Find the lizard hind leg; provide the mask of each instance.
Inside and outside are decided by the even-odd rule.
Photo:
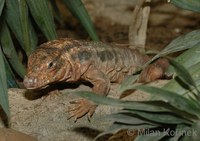
[[[143,83],[147,82],[146,83],[162,78],[166,75],[165,73],[169,65],[169,63],[167,59],[163,58],[162,58],[160,59],[159,59],[154,63],[151,64],[144,69],[141,73],[138,80],[136,81],[138,82]]]

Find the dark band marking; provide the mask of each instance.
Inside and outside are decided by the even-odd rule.
[[[105,50],[103,51],[97,52],[97,56],[99,57],[102,62],[109,61],[107,60],[112,60],[114,57],[112,53],[113,52],[107,51],[109,50]]]
[[[84,50],[83,51],[79,51],[77,56],[79,57],[77,58],[81,61],[85,61],[89,60],[92,56],[91,52]]]
[[[78,50],[74,51],[70,53],[72,60],[75,60],[73,61],[77,60],[84,61],[89,60],[92,56],[91,52],[84,50],[80,51],[82,50]]]

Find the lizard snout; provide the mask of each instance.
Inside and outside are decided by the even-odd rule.
[[[25,76],[24,79],[23,83],[24,85],[27,89],[31,89],[34,88],[37,83],[37,78],[31,77],[29,77]]]

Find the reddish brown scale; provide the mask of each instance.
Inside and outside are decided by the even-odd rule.
[[[31,54],[28,60],[28,66],[27,73],[24,79],[24,86],[28,89],[36,89],[40,88],[45,87],[50,84],[61,81],[70,82],[75,82],[81,80],[90,81],[93,85],[93,92],[99,95],[107,95],[109,91],[110,87],[110,82],[121,82],[126,75],[130,75],[134,73],[139,68],[149,60],[149,57],[145,55],[140,53],[136,50],[132,50],[128,48],[116,47],[111,47],[103,43],[79,41],[65,38],[67,39],[62,39],[50,41],[41,45],[33,54]],[[87,114],[89,118],[92,116],[97,106],[97,105],[90,101],[84,99],[80,100],[71,102],[72,106],[68,109],[70,116],[75,118],[75,120]],[[156,79],[162,77],[167,66],[165,61],[159,61],[156,63],[151,65],[145,69],[140,77],[139,82],[145,82],[147,77],[148,79],[147,81]]]

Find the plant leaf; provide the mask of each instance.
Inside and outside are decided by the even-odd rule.
[[[123,82],[122,82],[119,88],[119,93],[122,93],[127,90],[125,89],[130,85],[131,85],[137,80],[139,75],[132,75],[125,77],[125,78]]]
[[[183,140],[184,141],[191,141],[189,140],[194,141],[199,141],[200,137],[200,120],[198,120],[198,121],[194,123],[191,127],[190,129],[189,127]]]
[[[30,51],[36,50],[35,49],[37,42],[37,37],[35,31],[34,31],[29,18],[28,26],[30,39],[31,40],[30,43],[31,43],[27,49],[24,45],[23,36],[22,30],[23,31],[21,24],[19,13],[20,13],[19,8],[19,2],[16,0],[9,0],[5,2],[7,3],[6,4],[5,17],[7,22],[10,28],[16,37],[20,44],[23,48],[27,55],[28,57],[31,52]],[[29,49],[30,48],[32,49]]]
[[[58,7],[57,6],[56,1],[54,0],[50,0],[53,12],[55,19],[56,20],[60,23],[58,24],[62,24],[60,25],[64,26],[64,22],[62,18],[61,14]]]
[[[197,115],[195,116],[200,117],[200,105],[197,103],[189,100],[184,97],[177,94],[173,92],[160,88],[152,87],[148,86],[144,86],[140,85],[141,86],[135,86],[135,89],[137,89],[145,91],[155,96],[154,99],[163,101],[170,104],[178,109],[181,109],[179,110],[184,111],[193,115]]]
[[[158,126],[159,125],[154,122],[151,122],[146,120],[143,118],[137,118],[139,117],[134,114],[131,114],[133,113],[129,111],[131,110],[124,110],[124,111],[119,113],[107,115],[102,118],[105,118],[107,120],[111,120],[111,121],[120,123],[134,125],[138,125],[145,124],[154,125]]]
[[[189,72],[185,69],[185,67],[175,61],[170,59],[170,61],[169,59],[170,63],[174,68],[177,74],[177,76],[181,78],[187,85],[191,86],[196,87],[196,85],[192,77]]]
[[[57,36],[54,23],[53,18],[51,11],[49,7],[49,4],[47,0],[26,0],[27,3],[30,9],[31,13],[31,14],[33,17],[35,21],[44,34],[45,36],[48,40],[52,40],[57,38]]]
[[[0,103],[3,109],[9,118],[10,114],[9,105],[8,99],[8,95],[7,93],[8,93],[6,81],[6,77],[5,66],[3,58],[3,54],[1,49],[1,45],[0,48],[0,67],[1,65],[0,74],[0,91],[1,89],[0,94]]]
[[[123,112],[128,113],[126,112],[131,113],[137,115],[140,117],[142,118],[140,119],[147,119],[145,120],[150,121],[162,124],[179,124],[183,123],[187,124],[191,124],[191,122],[182,118],[183,117],[180,117],[177,115],[167,112],[161,112],[157,113],[153,112],[146,112],[145,110],[145,112],[134,110],[125,110],[121,113],[125,113]]]
[[[4,6],[5,0],[1,0],[0,3],[0,16],[1,16]]]
[[[193,11],[198,12],[200,12],[200,4],[199,0],[170,0],[171,3],[181,8]]]
[[[192,97],[194,96],[193,92],[192,94],[190,89],[190,91],[187,89],[186,89],[180,85],[180,83],[177,79],[173,79],[171,80],[161,88],[174,92],[178,93],[176,94],[184,95],[187,97],[188,96],[192,96]],[[192,78],[193,78],[196,84],[197,88],[199,88],[200,84],[199,77],[200,73],[199,69],[200,71],[200,62],[190,67],[190,69],[188,69],[189,73],[192,74]],[[188,93],[188,95],[186,95],[184,94]]]
[[[121,107],[128,109],[144,111],[163,112],[171,111],[165,108],[153,105],[143,102],[129,101],[125,101],[111,98],[97,95],[92,92],[84,91],[79,91],[77,92],[72,92],[75,94],[83,98],[85,98],[95,102],[96,103],[101,104],[114,106]]]
[[[196,45],[183,53],[177,57],[175,58],[175,62],[176,61],[181,64],[186,68],[188,69],[192,66],[200,62],[200,43],[197,43]],[[169,66],[168,70],[165,72],[168,74],[172,74],[174,72],[174,68],[171,66]]]
[[[12,69],[11,69],[9,64],[5,57],[6,56],[3,56],[4,60],[6,73],[7,83],[8,88],[18,88],[19,86],[15,79],[14,73],[13,73]]]
[[[30,42],[29,26],[28,12],[28,8],[26,2],[26,0],[18,0],[19,6],[19,11],[20,23],[22,31],[22,37],[23,45],[26,50],[27,54],[30,54],[32,51],[30,47],[31,41]]]
[[[120,130],[124,129],[128,129],[127,132],[128,136],[129,135],[133,134],[134,129],[135,130],[139,131],[137,130],[149,128],[154,128],[158,126],[156,126],[147,124],[135,125],[124,124],[118,123],[114,123],[109,127],[110,128],[100,134],[96,137],[95,138],[94,140],[98,139],[99,137],[107,134],[115,133]]]
[[[65,4],[74,15],[78,18],[81,23],[85,28],[91,38],[96,41],[99,41],[99,39],[95,31],[95,29],[93,25],[89,15],[88,15],[87,11],[84,6],[82,2],[80,1],[82,0],[63,0]]]
[[[19,59],[16,51],[13,44],[10,33],[6,24],[4,23],[6,22],[2,22],[1,24],[0,35],[0,39],[3,51],[7,58],[9,62],[20,77],[23,78],[25,74],[26,69],[25,68],[22,63],[21,63]]]
[[[182,124],[178,124],[175,131],[175,135],[168,140],[169,141],[179,141],[179,137],[180,139],[181,137],[187,130],[185,130],[189,128],[189,127]]]
[[[159,131],[161,132],[158,131],[157,133],[155,130],[155,132],[144,135],[141,135],[137,136],[137,138],[133,141],[160,141],[165,135],[166,137],[166,133],[164,132]]]
[[[200,37],[200,30],[195,30],[193,31],[188,33],[184,35],[180,36],[175,39],[160,52],[156,55],[148,62],[144,66],[144,67],[153,61],[159,58],[167,55],[173,53],[184,50],[188,49],[193,47],[199,43],[200,43],[199,39]]]

